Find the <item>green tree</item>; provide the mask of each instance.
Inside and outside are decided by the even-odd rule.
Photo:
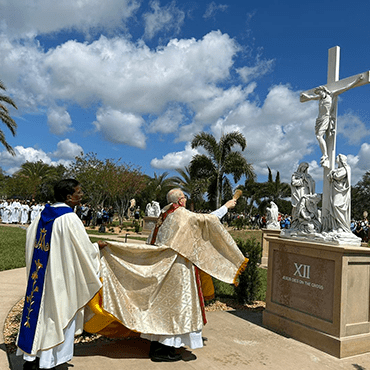
[[[361,180],[352,188],[351,199],[351,210],[352,218],[360,221],[363,217],[363,212],[366,211],[370,214],[370,171],[367,171],[363,176]]]
[[[119,217],[119,224],[122,224],[125,215],[129,207],[130,200],[140,194],[146,185],[145,176],[141,173],[140,169],[127,164],[121,164],[117,163],[112,167],[112,162],[108,162],[110,166],[107,172],[106,183],[107,190],[109,194],[109,198],[112,204],[114,205]]]
[[[183,169],[176,169],[176,170],[180,176],[174,176],[172,179],[174,186],[180,188],[189,198],[189,202],[190,210],[194,211],[194,209],[197,209],[196,205],[201,206],[203,199],[203,195],[207,189],[207,179],[201,179],[195,178],[190,174],[190,170],[188,166]]]
[[[147,177],[146,182],[146,187],[141,196],[138,203],[140,204],[142,210],[144,210],[148,202],[156,201],[160,203],[161,207],[164,207],[167,203],[166,196],[169,190],[174,187],[173,179],[171,177],[167,177],[169,172],[165,172],[159,175],[155,172],[153,177]]]
[[[8,194],[7,193],[7,183],[10,177],[10,176],[5,175],[5,174],[1,167],[0,170],[0,199],[2,199],[6,198]]]
[[[106,180],[108,177],[110,172],[115,166],[114,161],[107,159],[105,161],[98,159],[96,153],[87,153],[87,154],[76,157],[74,162],[70,165],[69,175],[79,181],[85,194],[83,202],[84,201],[88,203],[96,210],[102,207],[109,197],[109,192],[106,185]]]
[[[252,165],[247,162],[240,152],[231,150],[236,145],[240,146],[243,152],[246,146],[246,140],[240,132],[236,131],[222,135],[218,143],[213,135],[203,132],[195,136],[192,141],[192,148],[202,147],[206,150],[207,154],[199,154],[194,156],[190,164],[190,173],[193,177],[201,179],[209,179],[207,192],[208,200],[218,208],[220,206],[223,196],[224,200],[230,193],[232,188],[229,178],[225,175],[232,175],[233,179],[235,183],[239,181],[244,174],[247,179],[255,177],[254,171]]]
[[[59,179],[61,179],[65,169],[62,165],[57,168],[51,165],[45,163],[41,160],[34,162],[26,162],[22,164],[20,169],[13,176],[12,187],[13,185],[12,195],[16,195],[31,199],[37,199],[41,201],[51,200],[52,196],[52,188],[54,183]]]
[[[128,209],[130,199],[137,196],[146,187],[145,177],[139,169],[127,164],[121,163],[119,158],[118,160],[108,159],[102,160],[98,159],[95,153],[86,153],[88,154],[76,157],[74,162],[71,166],[70,175],[77,179],[81,184],[85,194],[83,201],[89,203],[96,211],[103,206],[114,206],[119,216],[120,224],[122,223],[124,215]]]
[[[280,181],[280,174],[278,170],[274,182],[271,169],[268,167],[269,174],[267,183],[264,183],[263,187],[265,191],[265,199],[263,203],[264,207],[263,211],[265,211],[266,206],[272,201],[278,206],[280,212],[286,214],[291,214],[291,201],[286,199],[291,197],[291,188],[289,184]]]
[[[18,109],[16,105],[12,99],[6,95],[0,94],[0,119],[7,127],[11,132],[14,137],[16,133],[17,126],[16,122],[10,117],[9,110],[6,104],[13,106],[16,109]],[[0,128],[0,141],[2,145],[4,145],[8,152],[15,156],[15,153],[13,149],[6,140],[4,132]],[[6,87],[0,79],[0,90],[6,91]]]

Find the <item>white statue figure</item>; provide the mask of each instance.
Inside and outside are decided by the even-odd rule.
[[[339,154],[336,159],[338,166],[338,168],[331,170],[328,176],[328,178],[331,184],[330,199],[331,208],[330,209],[329,227],[331,231],[351,233],[350,227],[351,217],[351,171],[350,167],[347,163],[347,158],[345,155]]]
[[[152,201],[152,205],[151,205],[153,216],[154,217],[159,217],[160,213],[161,213],[161,209],[159,203],[156,201]]]
[[[356,80],[339,89],[330,91],[324,86],[320,86],[314,90],[314,95],[310,95],[303,93],[300,95],[308,100],[319,100],[319,112],[315,127],[315,134],[322,152],[322,155],[320,163],[323,167],[329,168],[329,160],[327,148],[327,135],[333,135],[335,131],[335,127],[336,113],[333,108],[334,107],[333,100],[336,96],[349,89],[363,79],[363,75],[360,75]]]
[[[127,213],[129,218],[130,218],[134,217],[136,202],[136,201],[134,198],[130,200],[130,205]]]
[[[148,217],[154,217],[153,215],[153,211],[151,203],[149,203],[146,205],[145,214]]]
[[[321,213],[317,206],[321,199],[321,194],[308,194],[302,196],[296,207],[296,218],[292,222],[292,228],[300,231],[304,233],[321,233]]]
[[[266,221],[266,228],[269,229],[280,229],[280,224],[278,220],[278,208],[276,204],[272,201],[270,203],[270,207],[267,207],[266,210],[267,214]]]
[[[303,162],[299,164],[297,171],[293,173],[291,180],[291,192],[292,214],[292,219],[298,218],[297,206],[302,196],[315,193],[315,182],[313,178],[308,173],[309,164],[307,162]]]

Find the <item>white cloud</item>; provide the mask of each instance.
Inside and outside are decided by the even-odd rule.
[[[186,166],[188,166],[193,156],[199,153],[197,149],[192,149],[190,143],[185,145],[185,149],[186,150],[167,154],[160,159],[154,158],[151,162],[151,166],[158,169],[170,169],[174,170],[178,168],[183,168]]]
[[[260,78],[261,77],[271,72],[275,63],[275,60],[271,59],[269,60],[257,60],[257,62],[254,66],[250,67],[247,66],[237,69],[237,71],[242,79],[244,83],[247,83],[254,79]]]
[[[181,107],[177,106],[173,106],[166,110],[164,114],[159,117],[150,124],[149,131],[154,133],[157,132],[161,133],[166,134],[172,133],[177,131],[179,126],[185,118],[185,116],[182,111]]]
[[[97,121],[93,122],[98,132],[101,132],[105,140],[116,143],[126,144],[143,149],[145,149],[146,144],[146,140],[145,136],[141,130],[144,120],[139,116],[129,113],[125,113],[109,108],[100,108],[97,114]]]
[[[370,143],[363,143],[357,155],[347,155],[347,160],[352,170],[352,178],[351,185],[354,186],[362,178],[366,171],[370,169]]]
[[[362,140],[366,137],[370,135],[370,130],[367,129],[365,123],[361,121],[361,119],[357,116],[351,112],[345,114],[338,117],[338,133],[342,134],[348,140],[349,144],[353,145],[360,144]]]
[[[72,121],[70,116],[66,109],[61,107],[53,107],[55,108],[50,108],[47,115],[48,123],[49,129],[50,127],[50,132],[57,135],[61,135],[73,130],[74,129],[70,126],[72,125]]]
[[[167,32],[172,31],[176,34],[178,34],[184,22],[185,17],[185,13],[179,9],[175,5],[175,0],[163,7],[161,7],[159,1],[153,0],[150,4],[153,12],[148,12],[143,15],[144,20],[145,24],[145,30],[144,37],[148,39],[152,39],[155,35],[162,31],[166,31]]]
[[[262,106],[255,102],[244,100],[222,118],[219,119],[209,128],[218,141],[222,133],[237,131],[242,132],[247,141],[247,147],[243,153],[248,162],[253,164],[257,174],[263,176],[267,175],[267,166],[279,172],[283,181],[290,182],[290,176],[296,169],[301,160],[314,149],[319,150],[314,134],[314,127],[317,110],[317,105],[308,103],[304,104],[299,102],[299,93],[291,90],[286,84],[272,87]],[[183,152],[170,153],[161,160],[152,161],[152,165],[158,168],[173,168],[171,163],[176,162],[189,163],[191,155],[189,144],[185,144],[187,149]],[[202,131],[203,127],[194,123],[181,127],[180,137],[190,141],[197,132]],[[314,160],[311,165],[315,176],[320,179],[320,169]]]
[[[0,35],[0,65],[6,84],[12,88],[8,90],[14,95],[21,114],[31,111],[47,111],[50,130],[53,134],[63,135],[72,129],[71,118],[67,110],[70,103],[85,106],[98,101],[101,106],[96,115],[95,128],[109,141],[145,148],[146,138],[142,130],[144,123],[143,115],[150,115],[159,117],[149,126],[149,132],[160,132],[164,134],[175,132],[183,122],[184,113],[177,107],[181,106],[192,117],[196,116],[196,129],[199,131],[203,125],[216,119],[218,114],[226,114],[243,100],[254,87],[249,87],[243,90],[239,87],[231,88],[225,91],[217,85],[228,79],[233,63],[233,58],[239,50],[237,43],[226,34],[214,30],[199,40],[192,39],[172,40],[167,45],[152,51],[143,43],[135,44],[123,37],[107,38],[103,36],[91,43],[82,43],[72,40],[46,52],[40,48],[36,41],[29,40],[24,42],[11,41],[4,35]]]
[[[68,166],[71,162],[70,160],[62,159],[55,161],[51,160],[51,155],[46,153],[41,149],[36,149],[31,147],[15,146],[14,149],[16,156],[11,155],[6,151],[0,152],[0,167],[9,175],[13,174],[20,169],[21,165],[26,162],[34,162],[41,161],[47,164],[54,166],[61,164]],[[71,143],[73,147],[74,144]]]
[[[205,123],[213,123],[220,117],[227,113],[234,108],[243,101],[245,100],[248,94],[253,91],[243,90],[241,86],[234,86],[229,89],[225,90],[219,88],[218,94],[213,96],[209,99],[198,102],[194,102],[193,106],[195,111],[197,112],[193,120],[200,122]],[[253,86],[255,87],[255,83]]]
[[[36,162],[40,160],[50,165],[51,160],[47,154],[42,150],[38,150],[30,147],[26,148],[22,146],[14,146],[14,150],[16,154],[14,157],[6,151],[0,152],[0,161],[1,167],[18,167],[19,170],[20,165],[27,161],[32,162]]]
[[[81,146],[75,143],[73,143],[68,139],[67,139],[60,141],[57,145],[57,150],[51,154],[55,157],[61,159],[70,160],[74,160],[76,156],[82,155],[80,154],[84,152]]]
[[[128,19],[134,16],[136,11],[140,5],[140,0],[106,0],[103,2],[99,0],[67,0],[59,1],[41,0],[35,1],[13,0],[3,0],[1,3],[1,9],[0,20],[3,24],[2,28],[13,38],[32,37],[36,35],[57,32],[62,30],[75,29],[85,32],[95,29],[104,28],[109,30],[118,27],[123,27]]]
[[[221,4],[217,4],[213,1],[209,4],[208,5],[205,14],[204,13],[203,18],[207,19],[211,18],[215,18],[216,13],[219,11],[224,12],[227,10],[228,6],[229,5]]]
[[[172,40],[167,45],[156,50],[151,50],[143,43],[135,44],[121,36],[109,39],[103,36],[91,43],[82,43],[71,40],[45,53],[35,42],[22,43],[16,42],[10,43],[6,37],[0,37],[0,65],[5,82],[12,94],[17,96],[17,103],[21,109],[36,110],[40,106],[57,106],[61,100],[65,105],[70,102],[86,106],[96,101],[119,109],[136,114],[161,114],[170,102],[179,102],[189,105],[191,109],[197,109],[200,101],[208,101],[219,96],[221,90],[215,86],[228,79],[233,64],[233,59],[239,49],[235,41],[226,34],[214,30],[199,40],[192,39]]]

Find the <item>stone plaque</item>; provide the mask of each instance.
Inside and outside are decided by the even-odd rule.
[[[307,256],[275,250],[273,257],[272,285],[271,302],[282,305],[327,321],[332,322],[333,318],[333,306],[334,278],[335,262],[332,260]]]

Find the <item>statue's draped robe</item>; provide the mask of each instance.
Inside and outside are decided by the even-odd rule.
[[[336,170],[333,176],[333,180],[331,186],[331,190],[330,197],[331,201],[330,216],[330,229],[335,230],[342,229],[343,231],[348,233],[352,233],[350,228],[351,216],[350,210],[351,200],[351,171],[349,165],[344,165]]]
[[[102,272],[103,288],[99,295],[92,301],[87,310],[85,330],[111,336],[131,335],[135,332],[145,334],[178,335],[202,330],[203,320],[196,280],[195,267],[218,279],[228,283],[236,283],[238,275],[245,268],[247,260],[242,254],[233,239],[220,222],[217,216],[192,213],[181,206],[167,217],[157,232],[155,245],[112,242],[108,242],[108,246],[102,250]],[[132,330],[124,332],[123,327]],[[152,241],[152,234],[147,240]]]

